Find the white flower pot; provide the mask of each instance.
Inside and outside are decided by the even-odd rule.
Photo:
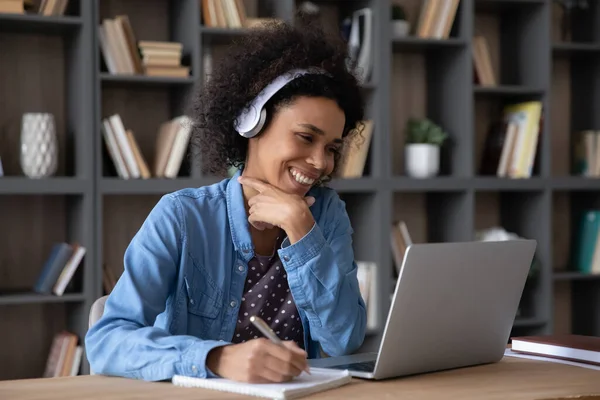
[[[405,147],[405,169],[408,176],[414,178],[429,178],[437,175],[439,171],[440,157],[440,149],[438,145],[415,143],[413,144],[407,144]]]
[[[56,172],[58,163],[58,148],[54,116],[48,113],[25,113],[22,117],[21,125],[20,148],[20,165],[25,175],[31,178],[41,178],[51,176]]]
[[[410,30],[410,24],[405,20],[392,20],[392,33],[393,37],[404,37],[408,35]]]

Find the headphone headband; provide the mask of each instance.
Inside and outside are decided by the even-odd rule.
[[[264,125],[266,118],[266,112],[264,106],[270,98],[289,82],[299,77],[310,73],[323,74],[327,74],[327,72],[317,68],[309,69],[295,69],[287,72],[277,77],[260,92],[239,114],[234,123],[236,131],[243,137],[250,138],[258,134]]]

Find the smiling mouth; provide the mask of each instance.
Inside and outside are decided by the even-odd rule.
[[[290,168],[289,171],[295,181],[303,185],[309,186],[313,184],[314,184],[315,180],[314,178],[311,178],[303,174],[299,171],[293,168]]]

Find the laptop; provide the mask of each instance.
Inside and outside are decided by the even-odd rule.
[[[503,358],[537,244],[536,240],[526,239],[502,241],[475,241],[471,242],[412,244],[407,249],[398,278],[378,351],[342,356],[309,360],[309,365],[322,368],[347,369],[352,376],[368,379],[384,379],[497,362]]]

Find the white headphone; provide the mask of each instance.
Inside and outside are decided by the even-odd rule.
[[[328,74],[324,71],[319,69],[295,69],[281,75],[275,79],[260,92],[241,112],[234,122],[235,129],[240,135],[246,138],[250,138],[256,136],[262,129],[266,120],[266,111],[264,106],[271,97],[285,85],[294,79],[309,73]]]

